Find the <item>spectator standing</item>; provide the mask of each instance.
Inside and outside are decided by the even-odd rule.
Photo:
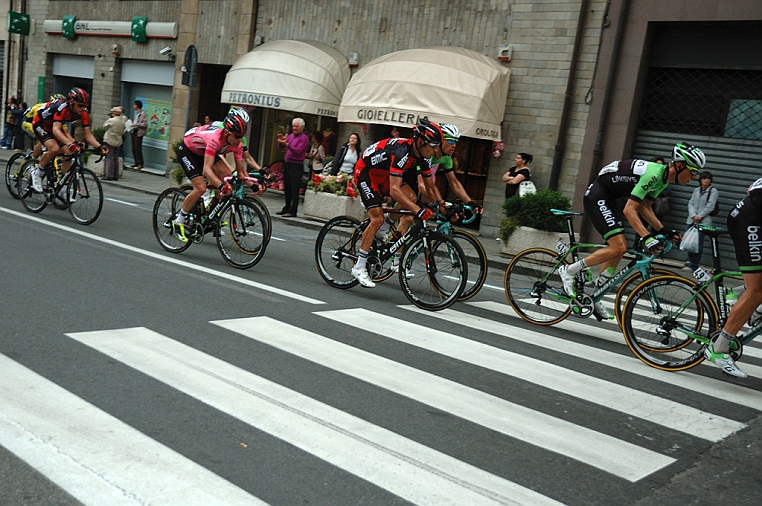
[[[285,205],[281,211],[276,213],[285,217],[296,217],[299,201],[299,192],[301,185],[304,162],[309,144],[309,139],[303,131],[305,126],[305,121],[301,118],[294,118],[292,121],[292,132],[287,136],[280,132],[277,137],[279,147],[285,151],[284,164],[284,189]]]
[[[135,100],[133,108],[134,110],[134,117],[132,123],[132,129],[131,133],[132,141],[132,148],[134,163],[132,166],[133,169],[142,169],[144,166],[142,147],[143,138],[146,134],[147,130],[147,119],[145,111],[142,110],[143,105],[141,100]]]
[[[352,133],[349,137],[348,142],[340,146],[332,161],[330,173],[332,175],[336,175],[340,172],[347,174],[354,174],[354,167],[358,160],[361,149],[359,133]]]
[[[505,192],[505,198],[507,199],[517,194],[521,182],[525,180],[530,180],[530,173],[527,165],[533,161],[533,155],[526,153],[518,153],[514,160],[515,166],[511,167],[502,177],[502,181],[506,183]]]
[[[115,181],[119,179],[119,166],[118,153],[123,141],[125,129],[126,117],[122,115],[122,110],[117,106],[110,110],[109,118],[104,124],[105,131],[103,140],[108,149],[105,162],[105,173],[104,180]]]
[[[13,110],[17,108],[17,101],[16,97],[10,97],[6,103],[4,132],[2,140],[0,140],[0,147],[7,149],[11,149],[12,147],[15,123],[14,121]]]
[[[322,147],[323,133],[318,130],[311,135],[311,143],[310,150],[308,155],[310,172],[308,176],[309,181],[314,173],[322,173],[324,166],[324,162],[326,154],[323,145]]]
[[[686,220],[687,227],[686,231],[692,226],[699,223],[703,225],[712,225],[712,219],[710,214],[714,210],[718,200],[719,192],[716,188],[712,186],[713,176],[709,171],[704,171],[699,176],[699,187],[694,190],[688,204],[688,216]],[[694,271],[699,267],[703,250],[705,234],[699,232],[699,249],[697,253],[687,253],[688,258],[686,270]]]
[[[14,142],[13,146],[16,151],[23,151],[25,148],[25,137],[23,131],[23,125],[27,104],[24,102],[20,102],[16,108],[12,109],[12,113],[14,121]]]

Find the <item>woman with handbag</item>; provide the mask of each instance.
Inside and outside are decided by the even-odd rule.
[[[518,153],[516,156],[514,161],[516,165],[510,168],[502,177],[502,181],[506,183],[505,192],[505,198],[507,199],[516,195],[519,191],[520,183],[523,181],[530,181],[530,173],[527,165],[533,161],[533,155],[526,153]]]
[[[703,225],[712,225],[712,217],[718,213],[713,210],[715,210],[720,192],[712,186],[713,176],[709,171],[703,171],[699,176],[699,187],[694,190],[688,204],[688,216],[686,220],[687,227],[686,231],[696,224],[700,223]],[[699,232],[697,252],[688,252],[685,270],[695,271],[699,267],[702,254],[705,234]]]

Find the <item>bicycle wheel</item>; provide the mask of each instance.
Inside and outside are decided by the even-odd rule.
[[[265,219],[258,207],[247,199],[236,199],[222,210],[216,227],[217,244],[221,254],[228,264],[234,267],[242,269],[250,268],[257,264],[263,256],[266,248],[266,231]]]
[[[416,306],[428,310],[442,310],[454,304],[462,294],[467,280],[467,265],[463,251],[457,242],[443,234],[432,232],[426,237],[417,237],[404,250],[400,261],[399,276],[400,284],[406,297]]]
[[[621,284],[615,296],[615,304],[614,304],[616,320],[621,329],[622,315],[622,311],[627,298],[636,286],[646,279],[649,279],[653,277],[667,275],[675,275],[672,271],[665,269],[653,268],[650,275],[646,278],[639,272],[635,272],[624,281]]]
[[[21,173],[21,169],[24,164],[33,160],[27,159],[25,153],[15,153],[7,162],[5,173],[5,184],[11,196],[15,199],[19,199],[18,186],[18,180]]]
[[[265,241],[268,245],[271,238],[272,230],[272,219],[268,209],[264,202],[256,196],[252,195],[246,195],[245,198],[253,203],[258,209],[261,213],[264,220],[266,226],[265,235]]]
[[[526,321],[540,325],[553,325],[567,318],[572,310],[569,304],[569,298],[564,291],[561,280],[555,267],[558,261],[557,254],[550,250],[541,248],[531,248],[517,254],[508,265],[504,278],[504,286],[507,299],[512,308]],[[564,258],[563,263],[567,263]]]
[[[68,203],[71,216],[79,223],[83,225],[89,225],[96,221],[102,211],[103,203],[103,196],[102,185],[98,177],[91,170],[81,167],[76,169],[72,168],[75,171],[68,183],[67,190]]]
[[[177,188],[170,188],[165,190],[160,194],[155,203],[153,209],[153,231],[159,243],[165,250],[175,253],[179,253],[186,250],[192,243],[193,241],[183,242],[175,237],[172,227],[172,223],[180,210],[186,194],[181,190]]]
[[[323,226],[317,237],[315,245],[315,258],[319,274],[329,285],[342,289],[352,288],[359,283],[350,272],[356,260],[361,237],[358,228],[360,224],[359,220],[348,216],[340,216],[332,219]]]
[[[653,367],[664,370],[677,371],[691,368],[704,360],[703,352],[708,341],[708,337],[717,327],[717,309],[712,300],[703,292],[696,293],[692,282],[678,276],[670,275],[651,278],[639,284],[632,292],[625,303],[623,311],[623,330],[626,342],[633,353],[642,361]]]
[[[38,169],[38,164],[34,163],[29,163],[22,166],[20,175],[17,184],[19,197],[24,207],[29,211],[33,213],[39,213],[46,207],[48,202],[47,197],[47,192],[43,191],[42,193],[34,191],[31,185],[31,171]],[[48,183],[47,178],[47,173],[42,176],[42,190],[47,190]]]
[[[486,254],[481,244],[474,236],[467,232],[459,230],[454,230],[450,236],[457,242],[464,252],[468,266],[468,277],[465,288],[461,296],[458,300],[463,301],[468,300],[478,293],[483,286],[486,280],[487,270],[487,259]]]

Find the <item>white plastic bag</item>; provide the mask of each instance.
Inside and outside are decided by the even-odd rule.
[[[519,187],[518,194],[520,198],[526,195],[536,193],[536,187],[532,181],[525,180],[519,183]]]
[[[684,251],[688,253],[699,253],[699,230],[695,227],[690,227],[683,236],[682,241],[680,245],[680,250]]]

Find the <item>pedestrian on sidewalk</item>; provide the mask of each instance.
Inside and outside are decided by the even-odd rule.
[[[17,108],[17,101],[16,97],[10,97],[6,103],[5,116],[4,133],[2,139],[0,142],[0,147],[7,149],[12,149],[15,123],[14,121],[13,110]]]
[[[133,108],[134,110],[134,117],[132,123],[132,129],[131,133],[132,143],[132,151],[134,160],[133,169],[142,169],[144,166],[144,162],[142,150],[143,137],[146,135],[147,129],[147,119],[145,111],[143,109],[143,102],[135,99]]]
[[[699,224],[712,226],[712,213],[717,203],[719,196],[719,191],[712,185],[713,177],[709,171],[703,171],[699,177],[699,187],[694,190],[688,204],[688,216],[686,220],[686,231],[694,225]],[[687,253],[687,266],[685,270],[695,271],[700,265],[705,236],[706,235],[699,231],[699,244],[697,253]]]
[[[296,217],[299,201],[299,192],[301,185],[304,162],[309,144],[309,137],[303,132],[305,125],[305,121],[301,118],[294,118],[292,122],[292,132],[287,136],[280,132],[277,137],[279,146],[281,150],[285,150],[284,185],[284,189],[285,205],[281,211],[276,213],[285,217]]]
[[[105,131],[103,139],[104,144],[108,146],[105,163],[105,175],[104,180],[115,181],[119,179],[119,166],[118,155],[119,149],[123,142],[123,138],[125,130],[125,125],[127,118],[123,116],[120,107],[116,106],[111,108],[109,118],[104,124]]]

